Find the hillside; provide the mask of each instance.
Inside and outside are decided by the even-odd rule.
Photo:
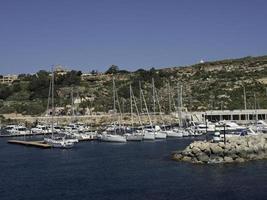
[[[151,81],[154,77],[163,112],[169,112],[169,94],[171,94],[171,109],[174,110],[174,104],[177,98],[177,85],[183,86],[183,102],[184,106],[193,111],[210,109],[240,109],[244,108],[243,97],[243,90],[245,86],[247,101],[247,108],[255,108],[255,101],[257,108],[267,108],[267,98],[266,94],[267,82],[267,56],[249,57],[211,62],[207,62],[190,66],[169,68],[144,70],[140,69],[134,72],[128,72],[113,66],[104,74],[94,74],[84,77],[81,72],[74,71],[70,71],[63,75],[58,73],[56,76],[56,105],[64,108],[64,114],[69,113],[69,107],[65,107],[71,104],[71,88],[74,87],[74,96],[79,96],[83,102],[79,106],[79,110],[81,114],[89,109],[93,112],[108,112],[112,107],[112,77],[115,77],[119,97],[123,112],[129,112],[130,107],[129,94],[129,85],[131,84],[138,100],[139,98],[139,81],[141,82],[147,101],[149,108],[152,109],[152,94]],[[19,79],[14,82],[10,85],[0,84],[0,114],[7,113],[17,113],[39,115],[45,112],[47,105],[47,100],[50,76],[48,72],[44,71],[40,71],[35,75],[19,75]]]

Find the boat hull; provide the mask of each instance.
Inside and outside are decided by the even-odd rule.
[[[127,142],[126,137],[125,137],[118,135],[111,135],[107,134],[109,135],[103,135],[100,140],[104,142],[112,142],[123,143]]]

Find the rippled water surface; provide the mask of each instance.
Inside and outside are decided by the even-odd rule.
[[[177,139],[158,141],[121,144],[116,144],[93,142],[88,142],[80,143],[72,149],[68,150],[54,149],[43,149],[7,144],[7,139],[0,138],[0,200],[17,200],[21,199],[29,200],[34,199],[43,200],[54,199],[61,200],[101,199],[124,200],[129,199],[138,200],[151,199],[155,200],[160,199],[208,199],[212,200],[219,199],[245,199],[247,200],[258,199],[262,200],[267,198],[267,161],[256,161],[241,164],[219,165],[210,165],[208,166],[174,162],[169,159],[170,152],[175,150],[182,149],[192,141],[192,139]]]

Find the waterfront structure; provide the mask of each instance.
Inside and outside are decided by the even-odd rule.
[[[204,120],[213,121],[223,121],[221,120],[230,121],[235,121],[239,123],[243,123],[254,122],[258,120],[262,120],[266,121],[267,119],[267,109],[248,109],[244,110],[211,110],[199,112],[191,112],[190,115],[195,119],[198,121],[206,121]]]
[[[18,79],[18,76],[16,75],[5,75],[0,78],[0,83],[5,84],[10,84],[14,82],[14,81]]]

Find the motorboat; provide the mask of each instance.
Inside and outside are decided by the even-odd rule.
[[[20,135],[24,136],[25,135],[29,135],[31,134],[30,130],[28,130],[25,126],[21,125],[9,125],[5,127],[4,130],[10,134],[8,135],[20,136]]]
[[[224,129],[228,132],[235,131],[239,131],[246,130],[246,127],[242,126],[239,126],[237,123],[233,122],[228,122],[228,121],[226,122],[222,121],[224,122],[220,122],[216,123],[215,128],[216,131],[224,131]]]
[[[54,148],[72,148],[74,146],[74,142],[70,140],[66,139],[63,137],[45,137],[44,140],[44,142],[50,145]]]

